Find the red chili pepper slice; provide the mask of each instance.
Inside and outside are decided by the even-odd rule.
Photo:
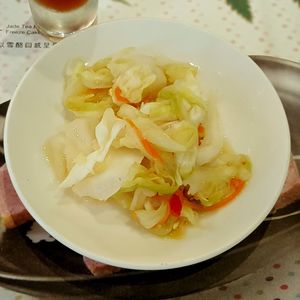
[[[177,217],[179,217],[181,213],[182,208],[182,204],[181,200],[179,196],[175,194],[173,194],[170,199],[169,202],[170,210],[171,214]]]

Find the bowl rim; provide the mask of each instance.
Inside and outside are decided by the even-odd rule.
[[[78,35],[82,35],[89,31],[95,31],[104,26],[110,26],[110,24],[120,24],[131,22],[135,23],[152,22],[166,23],[183,26],[197,31],[201,34],[220,41],[226,44],[235,52],[241,55],[257,68],[257,71],[263,75],[267,81],[270,89],[275,93],[281,106],[284,116],[283,121],[287,134],[287,138],[285,158],[285,165],[280,184],[277,188],[276,195],[276,199],[274,196],[274,201],[270,201],[265,211],[263,211],[259,218],[248,227],[243,234],[236,238],[231,242],[206,255],[192,259],[188,259],[174,263],[165,263],[167,264],[158,263],[154,265],[143,264],[135,265],[118,260],[104,259],[101,261],[104,263],[128,269],[143,270],[157,270],[172,269],[191,265],[208,260],[221,254],[238,244],[256,229],[270,212],[279,196],[285,181],[289,165],[291,143],[290,142],[290,132],[286,115],[281,101],[275,89],[265,74],[250,57],[244,54],[229,43],[220,37],[202,30],[197,26],[171,20],[165,20],[154,18],[142,18],[138,19],[127,19],[108,21],[91,27],[75,34],[59,42],[51,48],[46,50],[32,65],[26,72],[17,86],[13,94],[11,102],[8,108],[6,120],[4,128],[4,150],[7,167],[12,183],[20,199],[25,207],[37,222],[58,241],[74,251],[97,261],[99,258],[82,248],[68,239],[66,239],[57,231],[48,226],[35,212],[29,201],[28,201],[20,188],[11,163],[11,158],[9,148],[9,141],[10,119],[13,112],[16,97],[24,82],[29,75],[39,62],[43,60],[49,53],[60,47],[63,47],[71,39],[76,39]]]

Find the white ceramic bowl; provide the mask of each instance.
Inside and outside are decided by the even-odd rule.
[[[263,73],[247,56],[240,53],[228,44],[193,27],[171,22],[152,20],[130,20],[107,23],[89,29],[75,36],[65,39],[47,52],[34,64],[21,81],[14,95],[8,111],[5,129],[5,150],[8,169],[17,193],[32,216],[54,237],[63,244],[77,252],[94,259],[117,266],[135,269],[166,269],[189,265],[212,258],[237,244],[254,230],[263,220],[270,211],[279,195],[287,173],[290,151],[290,138],[287,120],[281,102],[272,86]],[[156,237],[137,227],[127,214],[109,205],[100,205],[96,202],[84,202],[63,193],[54,179],[52,172],[42,156],[42,145],[50,135],[56,133],[60,125],[64,122],[62,100],[64,64],[71,58],[81,56],[92,62],[101,57],[109,55],[122,48],[131,46],[147,48],[172,58],[194,63],[200,67],[203,87],[217,99],[220,113],[225,132],[236,151],[249,154],[253,163],[253,177],[241,195],[234,201],[220,210],[203,216],[198,226],[189,228],[183,238],[175,240]]]

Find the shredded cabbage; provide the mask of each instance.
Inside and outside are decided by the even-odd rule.
[[[80,73],[80,79],[83,85],[90,89],[99,89],[108,88],[112,87],[113,81],[113,77],[111,73],[108,68],[103,68],[101,69],[96,71],[92,70],[87,70]]]
[[[185,79],[190,77],[194,77],[196,76],[198,71],[196,66],[191,65],[193,64],[179,63],[171,63],[164,66],[164,70],[167,77],[169,83],[173,83],[177,80],[181,79]]]
[[[186,145],[183,145],[177,142],[168,135],[167,133],[151,120],[142,116],[140,112],[136,109],[129,105],[122,105],[118,113],[118,116],[124,119],[134,120],[134,122],[143,134],[146,139],[150,142],[158,147],[158,149],[169,152],[174,152],[183,151],[186,149]]]
[[[206,133],[202,143],[199,147],[197,155],[197,165],[203,165],[213,160],[220,152],[222,148],[223,144],[223,136],[221,128],[219,122],[218,113],[216,109],[212,103],[210,103],[210,108],[207,115],[206,129]]]
[[[164,217],[164,216],[166,213],[168,208],[167,205],[169,205],[165,202],[162,202],[159,208],[155,210],[156,209],[150,210],[136,210],[135,212],[135,216],[136,214],[138,220],[143,227],[147,229],[149,229],[153,227],[159,223]]]
[[[73,193],[80,197],[89,197],[103,202],[108,201],[120,206],[132,216],[133,220],[150,232],[159,236],[171,236],[179,232],[188,224],[196,226],[199,216],[209,210],[217,209],[232,199],[237,197],[251,177],[251,160],[247,155],[235,153],[223,136],[216,103],[212,100],[204,97],[199,84],[199,72],[197,67],[189,63],[179,62],[146,54],[134,48],[127,48],[109,56],[98,60],[92,64],[87,63],[81,58],[72,59],[66,66],[63,99],[64,108],[71,113],[72,118],[58,133],[47,140],[44,146],[44,152],[62,188],[70,188]]]
[[[155,122],[166,122],[173,121],[177,120],[177,107],[173,101],[168,100],[164,100],[162,101],[152,102],[146,103],[141,105],[140,111],[145,114],[151,119]]]
[[[152,71],[147,65],[135,65],[127,70],[119,76],[115,82],[115,86],[120,88],[123,97],[125,97],[131,103],[137,103],[141,101],[143,97],[143,93],[145,89],[151,85],[156,79],[156,75]],[[114,93],[113,94],[113,98],[114,102],[119,102]]]
[[[145,202],[146,198],[149,197],[155,196],[156,193],[150,190],[143,188],[137,188],[134,192],[130,206],[130,210],[134,210],[143,209],[145,204],[148,202]]]
[[[134,165],[131,169],[127,177],[127,180],[123,183],[122,190],[126,192],[134,191],[138,188],[143,188],[155,192],[159,194],[172,194],[177,190],[178,186],[175,184],[169,183],[167,179],[162,177],[155,173],[155,171],[147,168],[141,165]]]
[[[112,109],[108,108],[105,112],[102,119],[95,129],[95,134],[98,144],[99,148],[93,152],[84,157],[73,166],[68,175],[61,184],[61,188],[62,187],[66,188],[71,186],[85,178],[93,169],[94,165],[98,162],[102,162],[105,158],[108,152],[113,141],[117,136],[122,128],[124,127],[125,123],[124,121],[116,117]]]
[[[78,196],[82,197],[87,196],[95,199],[102,200],[106,200],[120,190],[121,187],[128,174],[129,170],[132,165],[136,163],[140,163],[143,157],[139,151],[131,149],[122,148],[118,149],[112,149],[108,154],[104,161],[97,168],[101,170],[82,180],[73,186],[73,190]]]

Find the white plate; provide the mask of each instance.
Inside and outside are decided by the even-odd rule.
[[[154,20],[132,20],[107,23],[89,29],[59,43],[39,59],[26,74],[16,90],[8,111],[5,130],[5,149],[7,165],[15,188],[23,203],[35,219],[52,235],[59,241],[73,250],[96,260],[122,267],[136,269],[164,269],[185,266],[211,258],[234,246],[252,232],[263,220],[273,206],[282,188],[287,171],[290,152],[290,138],[287,120],[281,102],[272,86],[263,73],[247,56],[243,55],[226,43],[195,28],[176,23]],[[224,130],[236,151],[249,154],[253,163],[253,178],[239,197],[221,210],[202,216],[197,226],[189,228],[183,238],[175,240],[156,237],[139,228],[124,212],[108,204],[103,205],[95,201],[82,201],[64,193],[59,188],[48,165],[43,158],[42,147],[47,137],[56,132],[64,121],[61,97],[63,89],[63,67],[70,58],[81,56],[91,62],[128,46],[142,47],[170,57],[199,65],[203,87],[209,95],[217,100]]]

